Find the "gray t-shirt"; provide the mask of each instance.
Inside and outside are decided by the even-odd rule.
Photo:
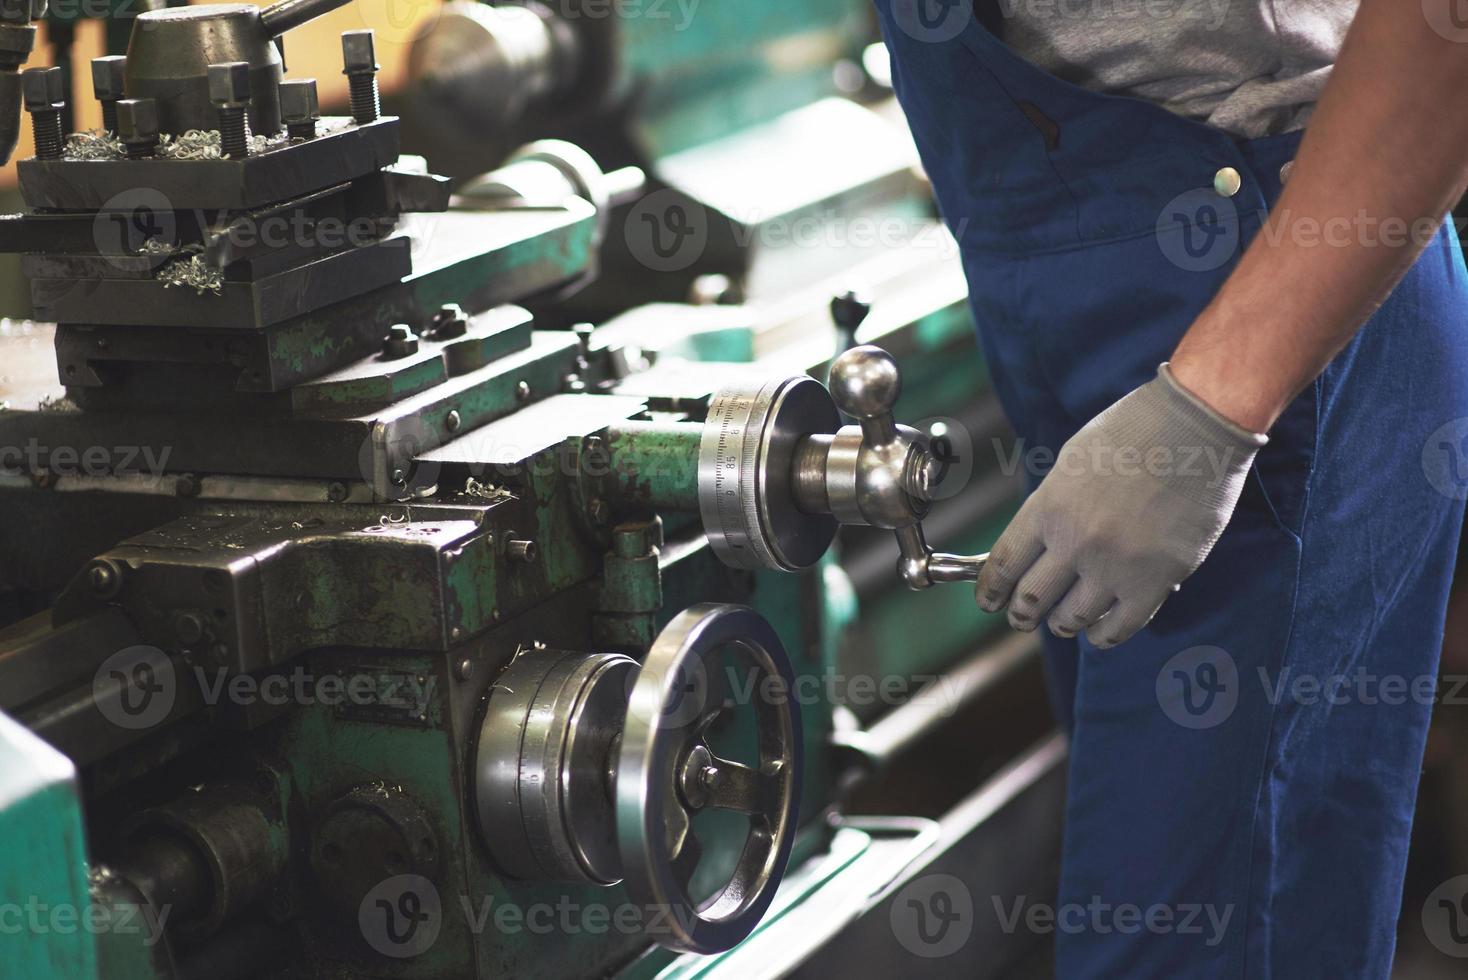
[[[1247,138],[1286,132],[1303,127],[1324,85],[1359,0],[997,0],[1004,40],[1027,60],[1071,82],[1090,89],[1149,100],[1179,114]]]

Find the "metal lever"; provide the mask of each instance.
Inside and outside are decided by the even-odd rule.
[[[277,2],[260,11],[260,21],[268,36],[277,37],[317,17],[345,5],[351,0],[277,0]]]
[[[937,583],[976,581],[989,555],[964,556],[933,552],[926,543],[921,523],[931,504],[931,487],[939,478],[940,464],[930,451],[927,435],[896,423],[892,413],[901,392],[901,374],[894,357],[880,348],[865,344],[843,353],[831,367],[829,390],[840,410],[860,423],[860,445],[855,445],[845,429],[837,433],[827,453],[823,477],[825,494],[833,513],[841,522],[893,529],[900,550],[898,572],[909,587],[918,591]]]

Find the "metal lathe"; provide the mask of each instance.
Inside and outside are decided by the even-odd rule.
[[[294,32],[342,7],[342,0],[161,6],[131,12],[126,48],[75,67],[23,67],[45,4],[15,0],[0,22],[0,141],[30,128],[34,152],[17,161],[18,210],[0,217],[0,252],[18,255],[32,314],[0,323],[0,975],[33,978],[651,978],[851,975],[999,976],[1033,951],[986,908],[993,894],[1044,893],[1055,876],[1065,753],[1045,708],[1036,643],[974,608],[970,584],[1021,492],[966,309],[962,274],[893,104],[866,5],[848,0],[711,1],[685,22],[671,4],[446,2],[410,41],[401,86],[379,89],[380,42],[370,29],[340,34],[348,97],[335,114],[314,80],[291,73]],[[950,949],[955,894],[933,888],[958,874],[971,907]],[[79,131],[66,122],[83,100],[100,101],[103,126]]]

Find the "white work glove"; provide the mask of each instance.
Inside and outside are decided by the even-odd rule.
[[[1201,564],[1218,540],[1235,507],[1254,456],[1267,439],[1235,425],[1180,386],[1163,363],[1156,378],[1116,402],[1081,429],[1061,448],[1054,466],[995,545],[976,585],[976,601],[991,613],[1008,606],[1011,626],[1028,632],[1045,619],[1056,636],[1071,637],[1083,630],[1095,647],[1108,648],[1121,643],[1147,624],[1167,597]]]

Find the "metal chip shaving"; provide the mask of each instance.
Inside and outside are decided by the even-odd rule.
[[[200,296],[207,291],[222,296],[223,275],[221,271],[208,264],[203,255],[195,254],[187,258],[179,258],[164,265],[157,273],[157,279],[163,283],[165,288],[180,286],[192,287]]]
[[[116,160],[125,158],[125,147],[112,133],[99,130],[79,131],[66,136],[63,148],[63,158],[67,160],[85,161]]]

